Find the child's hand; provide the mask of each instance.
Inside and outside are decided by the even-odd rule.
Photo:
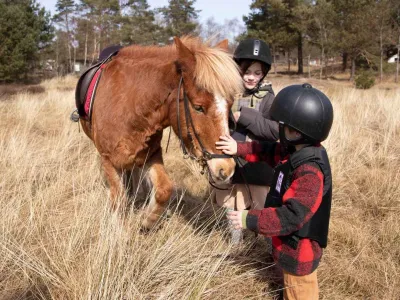
[[[237,153],[237,143],[230,135],[226,135],[224,136],[220,136],[220,141],[217,141],[216,144],[216,149],[221,150],[226,154],[231,155],[236,155]]]
[[[242,211],[231,211],[227,212],[227,217],[231,222],[232,227],[235,229],[241,229],[243,228],[242,219]]]

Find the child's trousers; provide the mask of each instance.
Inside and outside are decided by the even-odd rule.
[[[312,273],[308,275],[300,276],[294,275],[283,270],[284,290],[284,300],[318,300],[319,294],[318,282],[317,277],[317,269]]]
[[[236,184],[231,186],[226,190],[222,190],[214,189],[216,201],[217,205],[221,207],[234,208],[240,211],[250,207],[253,209],[263,209],[267,195],[269,190],[268,186],[247,185],[247,188],[245,184]],[[251,197],[250,199],[249,193],[251,193]]]

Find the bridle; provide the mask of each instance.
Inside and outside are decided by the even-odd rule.
[[[181,148],[185,159],[189,158],[198,162],[202,168],[201,174],[204,174],[206,167],[211,176],[211,174],[207,162],[208,161],[215,158],[233,158],[233,156],[225,154],[213,154],[206,150],[198,134],[195,129],[191,113],[189,107],[189,100],[185,91],[183,84],[183,76],[181,76],[178,87],[177,98],[176,102],[177,108],[177,116],[178,136],[180,143]],[[180,98],[181,86],[183,89],[183,97],[185,117],[186,128],[189,140],[195,148],[194,140],[190,130],[191,129],[193,133],[195,138],[200,146],[201,154],[200,158],[195,156],[188,151],[183,141],[181,124],[180,119],[180,108],[179,104],[180,102]]]
[[[183,84],[183,76],[181,76],[178,87],[177,98],[176,102],[177,108],[177,116],[178,136],[183,154],[183,158],[185,159],[189,158],[198,162],[202,168],[201,172],[202,176],[205,172],[206,169],[209,174],[209,181],[210,185],[217,189],[222,190],[227,190],[227,189],[218,187],[215,183],[212,178],[211,171],[207,163],[210,160],[216,158],[233,158],[236,163],[240,165],[240,162],[236,156],[229,155],[225,154],[212,154],[206,150],[198,134],[195,129],[192,117],[190,112],[189,105],[189,100],[186,94]],[[191,128],[196,139],[200,146],[202,155],[199,157],[195,156],[188,151],[183,141],[181,125],[180,120],[180,98],[181,86],[183,89],[183,97],[185,117],[186,128],[189,140],[192,144],[194,148],[196,147],[194,143],[193,137],[190,131],[190,127]],[[241,175],[245,182],[246,189],[252,203],[252,196],[248,185],[245,176],[241,170]],[[235,210],[236,208],[236,199],[235,201]],[[170,138],[169,135],[168,142]]]

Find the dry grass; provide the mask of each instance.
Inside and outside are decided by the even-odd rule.
[[[176,140],[172,140],[169,151],[166,155],[166,165],[178,188],[168,212],[162,220],[158,231],[145,234],[140,232],[140,211],[132,206],[126,224],[108,210],[107,190],[100,173],[95,149],[77,125],[69,121],[69,113],[73,110],[75,77],[44,82],[45,93],[32,95],[27,93],[18,94],[0,102],[0,216],[0,299],[247,299],[272,298],[276,293],[269,279],[271,272],[270,259],[264,250],[265,243],[259,238],[252,253],[244,246],[238,256],[231,256],[233,251],[225,241],[220,211],[215,211],[210,203],[207,181],[199,175],[197,167],[190,162],[182,160]],[[322,299],[397,299],[400,292],[400,221],[397,214],[400,209],[400,164],[398,156],[400,149],[400,89],[383,89],[378,85],[368,91],[360,91],[336,82],[312,80],[313,85],[322,89],[332,98],[335,111],[335,120],[331,136],[325,144],[330,154],[334,178],[334,198],[329,243],[319,270]],[[311,81],[278,76],[272,79],[276,93],[289,83]]]
[[[8,85],[2,84],[0,86],[0,97],[4,99],[8,98],[9,96],[14,95],[20,93],[28,93],[33,94],[44,93],[46,89],[42,86],[38,85],[22,85],[12,84]]]

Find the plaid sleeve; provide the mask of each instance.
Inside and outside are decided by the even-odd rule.
[[[283,206],[275,208],[266,208],[262,210],[250,210],[246,219],[246,227],[265,236],[282,236],[291,234],[301,228],[304,224],[310,220],[321,204],[323,192],[323,175],[316,164],[305,164],[297,168],[294,172],[291,184],[283,196]]]
[[[250,142],[237,142],[237,155],[243,157],[246,161],[250,162],[254,162],[265,161],[273,167],[276,165],[279,160],[279,156],[280,150],[279,143],[273,142],[269,142],[254,141]]]

